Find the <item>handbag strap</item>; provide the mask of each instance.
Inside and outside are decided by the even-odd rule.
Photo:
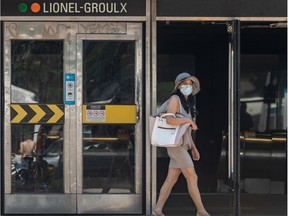
[[[160,116],[162,118],[166,116],[172,116],[176,118],[175,114],[171,113],[165,113]]]

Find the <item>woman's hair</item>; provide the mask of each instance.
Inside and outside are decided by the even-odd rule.
[[[186,112],[189,113],[191,113],[192,118],[196,117],[196,116],[198,113],[195,107],[195,99],[193,95],[191,93],[188,97],[188,98],[187,102],[184,96],[180,91],[179,89],[175,89],[177,90],[173,91],[171,95],[177,95],[180,99],[181,104]]]

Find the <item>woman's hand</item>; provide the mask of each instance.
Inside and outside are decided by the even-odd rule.
[[[190,126],[191,124],[191,129],[194,130],[198,130],[198,128],[195,122],[193,121],[191,121]]]
[[[195,147],[194,146],[191,150],[193,160],[198,161],[200,158],[200,154],[197,148]]]

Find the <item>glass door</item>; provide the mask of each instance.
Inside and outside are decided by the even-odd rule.
[[[137,23],[87,23],[83,23],[6,22],[4,36],[5,53],[4,58],[5,85],[4,162],[5,213],[18,214],[125,214],[141,214],[143,210],[142,139],[142,25]]]
[[[78,120],[79,124],[77,129],[78,143],[82,144],[77,146],[77,177],[78,187],[77,206],[79,212],[83,213],[138,214],[142,213],[142,196],[143,192],[142,171],[142,162],[141,97],[142,58],[141,47],[141,35],[137,34],[141,31],[141,25],[130,25],[133,34],[128,35],[84,34],[77,34],[77,47],[79,65],[77,69],[78,91],[83,93],[78,96]]]
[[[71,69],[71,62],[66,54],[71,52],[71,35],[75,35],[76,23],[68,23],[16,22],[5,22],[4,27],[4,78],[5,92],[4,153],[4,163],[5,213],[19,214],[72,213],[76,212],[75,195],[71,193],[71,187],[68,162],[71,158],[68,150],[71,137],[67,132],[69,125],[69,109],[65,108],[63,97],[63,78],[65,73]]]
[[[287,215],[287,23],[275,22],[241,22],[241,62],[240,85],[240,129],[241,133],[240,138],[241,144],[241,209],[242,215]]]

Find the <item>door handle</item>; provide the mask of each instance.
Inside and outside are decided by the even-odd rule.
[[[140,121],[141,115],[141,109],[139,104],[137,104],[136,107],[136,122],[138,123]]]

